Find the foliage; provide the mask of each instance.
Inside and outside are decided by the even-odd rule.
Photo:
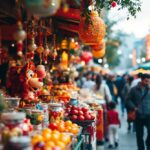
[[[112,8],[111,4],[113,3],[111,2],[116,2],[118,7],[117,6],[118,10],[125,9],[127,9],[128,10],[127,19],[131,18],[129,17],[131,16],[136,17],[137,12],[141,11],[141,0],[95,0],[94,4],[95,8],[99,13],[100,14],[102,9],[108,10]],[[86,24],[90,23],[92,24],[90,17],[91,10],[89,10],[89,6],[92,4],[91,1],[92,0],[84,0],[82,3],[82,0],[74,0],[78,5],[82,5],[82,10],[83,8],[81,16],[85,17],[86,18],[85,22]]]

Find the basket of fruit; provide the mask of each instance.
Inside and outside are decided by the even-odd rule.
[[[93,122],[95,121],[95,116],[94,112],[90,111],[88,108],[84,107],[80,107],[68,105],[65,110],[66,113],[65,114],[66,119],[70,119],[73,123],[79,124],[77,125],[84,127],[89,125]]]

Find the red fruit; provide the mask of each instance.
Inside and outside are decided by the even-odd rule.
[[[78,115],[78,110],[74,109],[71,111],[72,116],[73,115]]]
[[[73,111],[75,109],[78,110],[78,107],[73,105],[72,108]]]
[[[57,129],[57,124],[55,123],[50,123],[49,126],[49,128],[53,130]]]
[[[87,114],[84,115],[85,119],[86,120],[91,120],[91,115]]]
[[[78,116],[78,118],[80,121],[84,121],[85,119],[86,118],[82,115]]]
[[[117,4],[114,0],[111,4],[112,7],[116,7],[117,5]]]
[[[83,106],[82,110],[84,113],[88,111],[88,108],[84,107]]]
[[[91,115],[91,120],[94,120],[95,118],[95,116],[93,115]]]
[[[66,108],[66,112],[69,113],[70,113],[71,109],[72,108]]]
[[[69,115],[69,113],[65,113],[65,116],[68,117]]]
[[[77,115],[73,115],[70,117],[72,121],[73,119],[74,121],[78,119]]]
[[[83,111],[80,110],[78,113],[78,115],[83,115],[84,114]]]

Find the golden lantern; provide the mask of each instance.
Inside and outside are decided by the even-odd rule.
[[[69,44],[69,49],[75,49],[76,45],[74,38],[73,40],[72,38]]]
[[[91,20],[92,23],[90,23],[86,24],[86,19],[85,17],[81,17],[79,27],[79,33],[78,33],[80,38],[84,44],[89,45],[94,45],[98,43],[104,38],[106,30],[105,24],[103,20],[99,17],[97,11],[92,11],[90,16]]]
[[[104,57],[106,51],[105,50],[105,44],[104,39],[100,44],[96,45],[92,45],[92,51],[93,57],[97,59],[100,58]]]
[[[61,63],[60,66],[64,69],[66,69],[68,66],[68,54],[64,51],[63,51],[61,59]]]
[[[61,49],[68,49],[68,43],[67,39],[63,39],[65,40],[62,40],[61,45]]]
[[[105,53],[105,49],[100,49],[102,50],[92,50],[93,57],[97,59],[100,58],[104,57]]]

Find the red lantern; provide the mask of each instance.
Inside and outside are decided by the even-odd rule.
[[[87,64],[92,58],[92,54],[89,52],[85,51],[83,52],[82,52],[81,56],[81,60],[85,62]]]
[[[94,45],[98,43],[104,38],[106,30],[105,24],[103,20],[99,17],[97,12],[96,11],[92,11],[90,16],[92,23],[90,23],[86,24],[85,17],[81,17],[79,27],[79,36],[83,43],[87,45]]]

